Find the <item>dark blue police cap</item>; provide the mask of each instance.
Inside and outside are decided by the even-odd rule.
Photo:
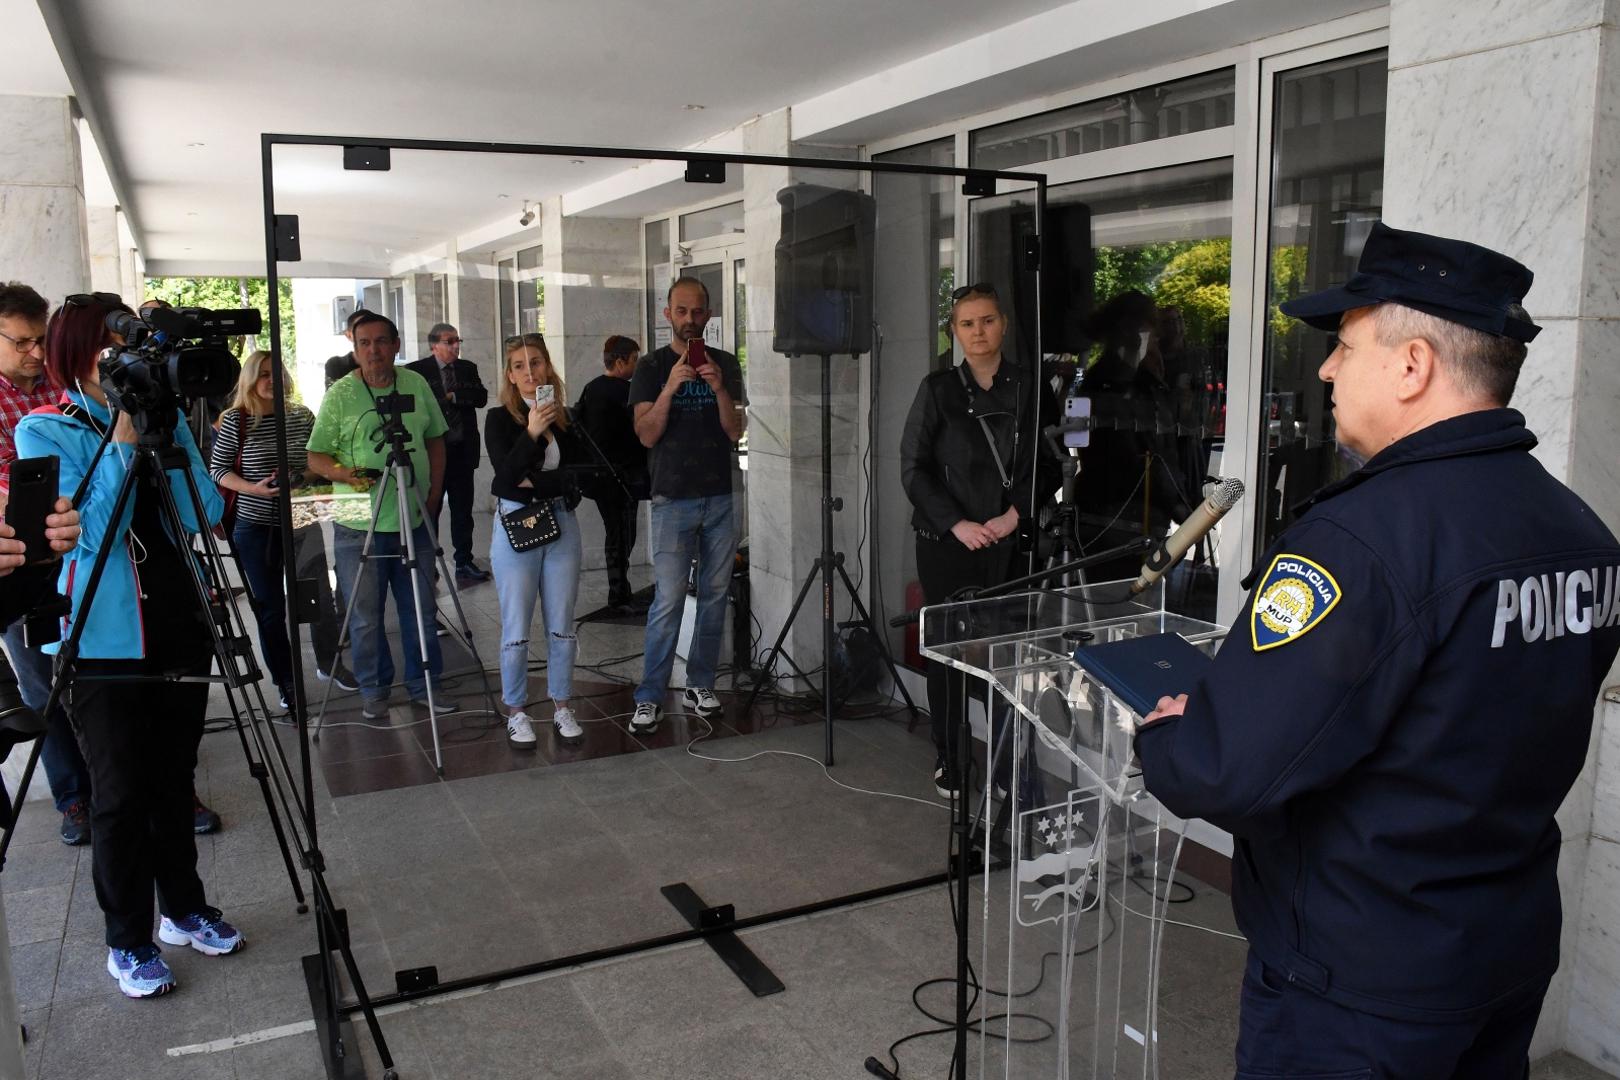
[[[1502,254],[1468,242],[1391,228],[1377,221],[1366,242],[1355,274],[1344,284],[1281,303],[1280,311],[1320,330],[1337,331],[1343,311],[1392,301],[1475,329],[1529,343],[1542,328],[1509,312],[1510,306],[1521,305],[1534,279],[1529,268]]]

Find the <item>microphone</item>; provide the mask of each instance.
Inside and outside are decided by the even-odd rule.
[[[866,1070],[873,1075],[888,1080],[898,1080],[897,1074],[874,1056],[869,1056],[865,1061],[864,1066]]]
[[[1211,484],[1206,498],[1177,530],[1151,550],[1144,562],[1142,570],[1129,589],[1133,595],[1143,592],[1179,561],[1191,547],[1204,537],[1237,502],[1245,491],[1242,481],[1234,478],[1225,478]]]

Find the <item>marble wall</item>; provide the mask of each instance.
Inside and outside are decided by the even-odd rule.
[[[84,291],[90,283],[90,258],[79,144],[74,128],[71,102],[64,98],[16,96],[0,96],[0,144],[7,148],[0,160],[0,278],[25,281],[54,303],[69,294]]]
[[[1620,195],[1614,182],[1620,170],[1620,70],[1612,0],[1547,0],[1534,4],[1504,0],[1392,0],[1390,15],[1390,71],[1384,214],[1392,225],[1468,238],[1519,257],[1538,275],[1525,304],[1545,329],[1532,346],[1513,402],[1541,438],[1537,458],[1589,502],[1613,529],[1620,529],[1620,429],[1613,417],[1620,395]],[[1565,910],[1562,966],[1549,994],[1533,1049],[1534,1056],[1563,1046],[1611,1072],[1620,1066],[1620,851],[1620,707],[1605,704],[1597,711],[1588,766],[1557,817],[1565,837],[1559,863]]]

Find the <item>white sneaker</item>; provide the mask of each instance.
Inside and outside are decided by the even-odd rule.
[[[686,707],[706,719],[721,712],[724,708],[712,689],[690,687],[685,690],[683,697],[683,702]]]
[[[632,734],[643,733],[650,733],[656,730],[661,719],[659,706],[650,702],[642,702],[637,704],[634,714],[629,722],[629,729]]]
[[[583,733],[580,725],[575,718],[571,709],[565,706],[560,706],[554,709],[553,723],[558,737],[565,740],[579,739]]]
[[[508,716],[506,725],[509,742],[515,747],[525,749],[533,749],[537,741],[530,717],[521,710]]]

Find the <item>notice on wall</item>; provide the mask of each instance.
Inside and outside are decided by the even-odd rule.
[[[654,327],[654,349],[665,346],[670,345],[672,341],[672,329],[666,324]]]
[[[653,296],[649,299],[654,302],[657,310],[661,311],[665,303],[670,286],[673,280],[673,265],[667,261],[653,265]]]
[[[718,349],[722,347],[722,333],[723,323],[719,318],[711,318],[704,328],[704,340],[707,347]]]

